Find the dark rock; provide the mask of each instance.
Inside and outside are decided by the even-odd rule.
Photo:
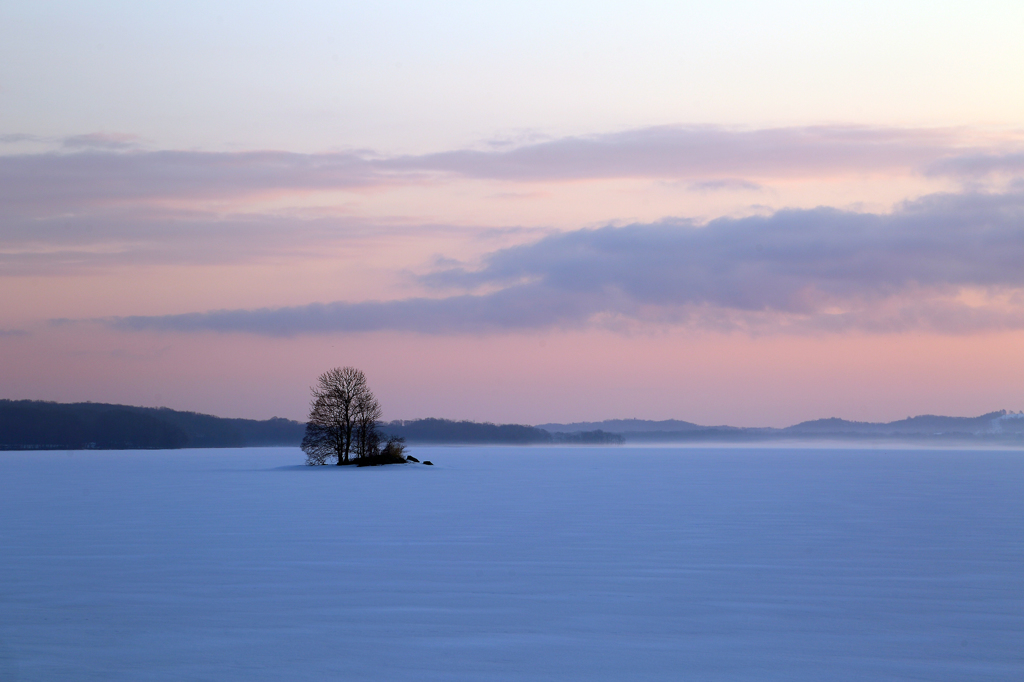
[[[430,461],[428,460],[426,460],[422,462],[424,465],[428,465],[432,466],[434,464]]]
[[[411,456],[406,456],[406,460],[418,463],[421,461],[416,458],[410,455]]]

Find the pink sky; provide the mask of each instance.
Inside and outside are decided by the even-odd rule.
[[[1016,353],[1024,326],[1021,294],[1024,198],[1014,184],[1019,143],[1013,134],[994,140],[958,131],[825,128],[740,132],[703,128],[648,131],[542,144],[540,149],[386,159],[328,155],[189,153],[107,150],[0,158],[8,194],[4,286],[4,397],[164,405],[234,416],[302,418],[308,384],[326,366],[355,364],[369,373],[392,418],[441,417],[526,422],[632,417],[750,425],[781,425],[824,416],[880,420],[927,412],[966,414],[1019,406],[1024,354]],[[706,151],[712,167],[686,157],[688,148],[724,147],[727,162]],[[382,215],[385,206],[406,208],[405,215]],[[878,148],[871,156],[856,148],[864,143]]]
[[[630,417],[777,427],[820,416],[879,421],[926,413],[970,415],[1024,407],[1024,100],[1015,87],[1024,65],[1021,42],[994,22],[921,20],[909,42],[893,42],[865,18],[863,44],[890,45],[889,65],[842,28],[861,19],[801,14],[787,4],[761,25],[791,37],[789,52],[770,40],[723,52],[720,40],[702,39],[685,12],[643,5],[635,15],[595,14],[578,36],[534,35],[520,16],[491,8],[493,23],[460,15],[435,36],[418,35],[403,19],[375,45],[323,38],[324,52],[301,52],[328,17],[383,31],[376,10],[344,18],[313,2],[284,25],[262,10],[230,27],[197,34],[185,7],[166,17],[143,13],[123,19],[150,42],[131,42],[95,17],[80,20],[95,42],[78,62],[28,60],[42,44],[60,53],[79,44],[62,20],[27,9],[7,17],[6,65],[0,73],[0,235],[0,398],[122,402],[253,418],[306,416],[309,386],[324,369],[350,364],[364,369],[389,418],[433,417],[531,423]],[[265,80],[251,80],[239,57],[261,43],[282,45],[282,66],[264,63]],[[638,16],[660,17],[695,31],[688,46]],[[697,17],[711,37],[733,35],[728,13]],[[965,70],[934,75],[955,38]],[[514,46],[529,34],[537,58],[516,60]],[[1020,8],[993,2],[981,15],[1017,17]],[[824,76],[816,63],[845,74],[846,90]],[[911,22],[869,2],[865,15]],[[678,66],[684,59],[704,59],[711,75]],[[619,62],[594,49],[618,44]],[[377,80],[352,80],[357,63]],[[328,100],[320,86],[355,97]],[[492,88],[473,64],[489,64]],[[916,98],[899,89],[906,82],[919,84]],[[148,77],[125,66],[148,63]]]

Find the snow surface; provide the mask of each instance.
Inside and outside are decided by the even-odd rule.
[[[946,681],[1024,680],[1024,452],[1001,452],[655,448],[415,448],[412,453],[437,464],[363,468],[304,468],[298,449],[0,453],[0,680],[138,681],[325,680],[629,680]]]

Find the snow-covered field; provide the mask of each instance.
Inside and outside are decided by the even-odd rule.
[[[298,449],[0,453],[0,680],[140,681],[325,680],[552,680],[947,681],[1024,680],[1024,452],[648,448],[413,448],[437,467],[307,468]]]

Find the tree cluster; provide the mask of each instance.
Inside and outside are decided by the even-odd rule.
[[[384,438],[379,429],[382,409],[368,386],[363,372],[353,367],[333,368],[320,376],[311,390],[313,398],[305,433],[301,446],[306,455],[308,466],[325,465],[330,461],[337,465],[355,464],[367,465],[404,462],[402,438]]]

